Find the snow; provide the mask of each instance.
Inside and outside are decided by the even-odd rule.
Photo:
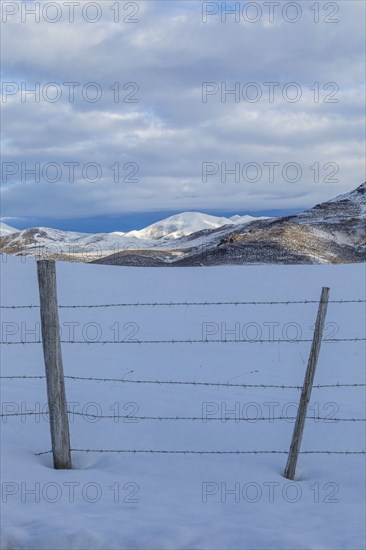
[[[282,478],[286,454],[231,455],[112,454],[73,452],[73,470],[53,471],[49,454],[38,456],[34,453],[50,450],[49,426],[46,415],[3,418],[1,433],[2,495],[2,549],[128,549],[132,548],[201,549],[357,549],[365,547],[365,463],[362,455],[300,455],[295,483]],[[176,301],[227,301],[318,300],[322,286],[330,286],[332,299],[365,299],[365,265],[258,266],[170,269],[131,268],[58,262],[57,267],[59,304],[63,305]],[[203,381],[245,384],[302,385],[310,343],[279,343],[145,344],[63,344],[64,375],[149,380]],[[282,338],[311,338],[318,305],[314,304],[281,305],[99,308],[95,309],[59,309],[63,340],[70,340],[72,326],[75,340],[114,339],[118,328],[118,339],[201,339],[204,331],[216,332],[214,338],[235,338],[238,332],[252,338]],[[278,415],[294,416],[300,392],[294,389],[167,385],[65,380],[69,407],[76,412],[108,415],[167,416],[202,416],[204,409],[219,417],[234,409],[247,416],[268,416],[270,405]],[[288,450],[293,428],[292,421],[166,421],[87,418],[70,414],[71,447],[85,449],[235,450]],[[314,384],[365,383],[365,345],[361,342],[323,343]],[[307,420],[302,445],[303,450],[365,450],[365,423]],[[1,305],[38,304],[38,293],[35,261],[31,258],[2,257]],[[308,415],[363,419],[365,415],[365,393],[362,387],[314,388]],[[44,379],[2,380],[2,409],[42,410],[47,400]],[[365,336],[365,309],[363,303],[341,304],[330,303],[325,333],[327,338],[349,338]],[[41,345],[2,346],[2,376],[44,374]],[[2,340],[31,340],[39,337],[38,309],[2,310]]]
[[[138,231],[132,231],[126,234],[126,236],[142,239],[175,239],[192,234],[192,233],[206,229],[214,229],[226,225],[231,225],[235,222],[230,218],[213,216],[197,212],[185,212],[174,215]]]
[[[332,199],[327,202],[332,203],[336,203],[340,201],[344,201],[347,200],[356,203],[362,207],[365,213],[366,205],[365,195],[366,191],[366,182],[349,192],[339,195]]]
[[[258,220],[266,219],[270,219],[269,217],[263,216],[255,217],[248,215],[239,216],[241,215],[236,215],[231,217],[230,216],[230,220],[239,225],[239,224],[243,224]]]
[[[268,219],[265,217],[255,217],[248,215],[241,216],[235,215],[230,218],[213,216],[197,212],[185,212],[167,218],[139,230],[124,232],[99,233],[93,234],[65,231],[44,227],[34,228],[44,233],[48,236],[38,238],[39,245],[45,245],[49,244],[49,240],[54,241],[60,244],[63,243],[70,246],[77,244],[84,246],[89,244],[100,243],[109,251],[114,246],[123,245],[145,241],[144,245],[151,246],[156,245],[155,241],[161,239],[171,240],[180,238],[205,229],[215,229],[226,225],[241,224],[247,223],[255,220]],[[0,235],[7,235],[13,233],[19,232],[21,238],[27,230],[20,231],[3,223],[0,222]],[[65,246],[61,248],[64,250]]]
[[[18,232],[19,230],[6,224],[2,222],[0,222],[0,236],[8,235],[14,233]]]
[[[139,239],[167,239],[171,240],[186,236],[199,231],[216,229],[228,225],[248,223],[255,220],[264,219],[268,217],[255,217],[248,215],[235,215],[229,218],[225,217],[219,217],[197,212],[184,212],[167,218],[138,231],[131,231],[125,234],[128,237],[135,237]]]
[[[100,233],[93,234],[65,231],[44,227],[33,228],[31,244],[29,240],[29,230],[19,231],[3,224],[2,236],[17,232],[11,245],[15,247],[17,243],[19,249],[30,254],[41,255],[54,254],[67,255],[70,260],[89,262],[119,252],[128,250],[133,251],[154,249],[159,250],[170,250],[175,240],[205,229],[215,229],[229,225],[238,225],[265,218],[261,217],[256,218],[248,215],[241,216],[237,215],[230,218],[212,216],[196,212],[186,212],[165,219],[140,230],[136,230],[126,233],[122,232]],[[206,240],[200,236],[195,239],[196,246]]]

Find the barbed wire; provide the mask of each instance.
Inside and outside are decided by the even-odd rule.
[[[0,379],[7,379],[11,380],[22,379],[44,379],[47,377],[44,375],[30,375],[32,376],[24,375],[18,375],[14,376],[0,376]]]
[[[126,303],[104,304],[74,305],[59,305],[59,309],[98,308],[125,307],[182,307],[200,306],[204,307],[209,306],[224,306],[255,305],[278,305],[301,304],[320,304],[319,300],[285,300],[281,301],[221,301],[211,302],[207,301],[201,302],[138,302]],[[39,305],[17,305],[7,306],[1,305],[0,309],[30,309],[39,308]],[[335,303],[339,304],[352,303],[366,303],[366,299],[357,299],[345,300],[342,299],[338,300],[329,300],[328,303]]]
[[[239,422],[244,421],[253,422],[262,421],[289,420],[293,421],[296,420],[296,416],[288,416],[252,417],[210,417],[186,416],[182,417],[178,416],[142,416],[120,415],[107,415],[87,413],[67,410],[68,414],[87,418],[104,419],[120,419],[134,421],[142,421],[146,420],[159,421],[200,421],[204,423],[210,421],[219,421],[223,422],[232,421]],[[306,420],[315,420],[331,422],[366,422],[366,418],[338,418],[314,416],[307,416]],[[0,417],[14,417],[23,416],[48,415],[49,411],[23,411],[25,412],[7,413],[1,413]]]
[[[245,343],[254,344],[258,343],[262,344],[269,343],[287,343],[292,344],[305,343],[309,343],[313,341],[313,339],[303,339],[298,339],[216,339],[205,340],[191,339],[172,339],[150,340],[94,340],[89,341],[83,340],[61,340],[61,344],[85,344],[89,345],[124,344],[133,344],[137,345],[150,344],[201,344],[224,343]],[[353,338],[341,338],[323,339],[322,343],[347,342],[353,342],[366,341],[366,337],[357,337]],[[29,342],[21,341],[1,341],[0,345],[21,345],[42,344],[42,339]]]
[[[208,455],[226,455],[269,454],[276,454],[287,455],[290,451],[272,450],[248,450],[214,451],[182,450],[176,450],[132,449],[85,449],[71,448],[71,452],[84,452],[88,453],[92,452],[97,453],[130,453],[134,454],[141,453],[172,454],[177,454]],[[308,451],[299,451],[299,454],[325,454],[330,455],[332,454],[337,455],[365,455],[366,451],[330,450],[323,450],[315,451],[312,450]],[[38,456],[52,453],[52,451],[44,451],[34,454]]]
[[[209,418],[201,417],[187,416],[183,417],[175,416],[166,417],[156,416],[142,416],[120,415],[96,415],[87,413],[83,413],[71,411],[66,411],[70,414],[74,414],[77,416],[105,419],[125,419],[137,421],[143,420],[164,421],[200,421],[204,423],[208,421],[219,421],[223,422],[232,421],[238,422],[245,421],[254,422],[258,421],[291,420],[296,420],[296,416],[258,417],[207,417]],[[338,422],[343,421],[348,422],[366,422],[366,418],[335,418],[315,416],[307,416],[306,420],[326,420],[330,422]]]
[[[143,380],[136,380],[117,378],[84,377],[83,377],[67,375],[63,378],[73,380],[82,381],[115,382],[137,384],[177,385],[210,386],[219,387],[252,388],[256,388],[265,389],[269,388],[286,389],[292,389],[301,390],[303,386],[293,385],[269,384],[245,384],[225,382],[190,381],[181,381]],[[366,383],[354,383],[338,384],[330,384],[314,385],[312,389],[351,387],[366,387]],[[32,376],[24,375],[19,375],[15,376],[0,376],[0,379],[45,379],[46,375],[36,375]]]

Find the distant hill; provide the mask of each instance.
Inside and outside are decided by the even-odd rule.
[[[354,263],[366,261],[366,182],[355,190],[318,205],[311,209],[295,215],[261,220],[255,220],[243,224],[229,225],[212,230],[205,230],[194,233],[173,243],[169,250],[148,249],[131,252],[124,251],[96,260],[97,262],[118,265],[164,265],[185,266],[260,263],[306,264],[313,263]]]
[[[146,266],[187,266],[260,263],[306,264],[311,263],[354,263],[366,261],[366,182],[354,190],[323,203],[299,214],[275,218],[253,218],[249,216],[217,217],[195,212],[187,212],[170,217],[141,230],[124,233],[82,234],[46,228],[35,228],[19,231],[10,228],[9,233],[3,232],[0,241],[0,251],[10,254],[57,258],[63,260],[119,265]]]
[[[8,225],[2,222],[0,222],[0,236],[3,236],[18,232],[19,232],[19,230]]]

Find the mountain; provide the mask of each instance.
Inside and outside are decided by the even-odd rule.
[[[3,236],[19,232],[19,230],[8,225],[2,222],[0,222],[0,236]]]
[[[246,223],[237,223],[210,230],[203,230],[174,241],[170,247],[163,250],[150,249],[136,250],[132,253],[120,252],[98,260],[97,263],[118,265],[173,266],[185,266],[262,263],[304,264],[319,263],[354,263],[366,261],[366,182],[354,190],[318,205],[304,212],[295,215],[251,221]]]
[[[12,231],[4,232],[0,241],[0,251],[11,254],[17,254],[34,255],[42,257],[46,255],[73,261],[90,261],[102,258],[115,252],[126,251],[131,252],[153,248],[165,249],[172,246],[172,241],[185,237],[203,230],[210,230],[222,227],[264,218],[255,218],[251,216],[235,216],[231,218],[213,216],[197,212],[185,212],[165,219],[140,230],[131,231],[127,233],[119,232],[92,234],[62,231],[55,229],[41,227],[22,230],[22,232],[11,227]]]
[[[266,219],[264,218],[255,218],[251,216],[241,216],[237,215],[230,218],[214,216],[197,212],[184,212],[167,218],[159,222],[153,224],[141,230],[131,232],[124,234],[128,237],[143,239],[168,239],[170,240],[180,238],[205,229],[215,229],[227,225],[233,225],[239,223],[246,223],[258,219]]]
[[[187,266],[262,263],[304,264],[313,263],[354,263],[366,261],[366,182],[354,190],[295,215],[275,218],[253,218],[249,216],[216,217],[196,212],[185,212],[153,224],[144,229],[127,233],[81,234],[45,228],[34,228],[3,235],[0,240],[0,251],[4,253],[50,257],[64,260],[90,262],[117,265],[148,266]]]
[[[125,235],[147,240],[164,239],[176,239],[204,229],[214,229],[221,226],[233,223],[227,218],[222,218],[196,212],[185,212],[167,218],[161,221],[155,223],[141,230],[131,231]]]
[[[222,218],[196,212],[185,212],[167,218],[151,225],[144,229],[127,233],[128,236],[140,239],[176,239],[204,229],[215,229],[221,226],[234,223],[230,219],[223,217]]]

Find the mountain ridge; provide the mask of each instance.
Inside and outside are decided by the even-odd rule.
[[[253,218],[249,216],[216,217],[196,212],[186,212],[167,218],[140,230],[121,233],[81,234],[45,228],[34,228],[4,235],[0,240],[0,251],[4,253],[50,257],[62,260],[78,261],[117,265],[146,266],[190,266],[258,263],[353,263],[366,261],[366,182],[357,188],[297,214],[275,218]]]

